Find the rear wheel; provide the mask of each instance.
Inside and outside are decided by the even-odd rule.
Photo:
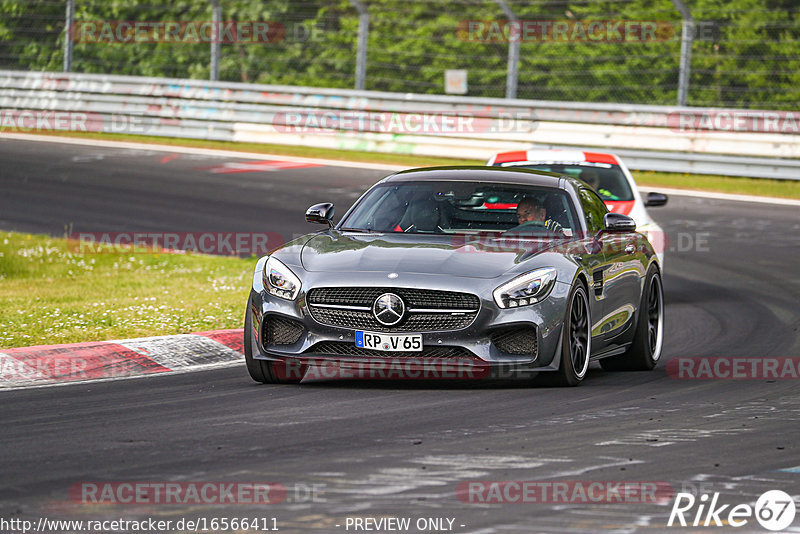
[[[647,274],[639,310],[639,316],[633,342],[626,352],[621,355],[600,360],[600,364],[604,370],[614,371],[619,370],[627,371],[644,370],[652,370],[657,364],[660,358],[663,342],[664,307],[663,286],[659,272],[655,266],[651,266]]]
[[[561,360],[559,369],[551,377],[542,372],[541,377],[557,385],[566,386],[576,386],[583,380],[587,372],[591,350],[591,319],[588,294],[584,285],[579,282],[571,289],[563,326]]]
[[[246,364],[250,376],[255,382],[266,383],[299,383],[305,374],[306,366],[289,366],[283,361],[272,361],[260,360],[253,358],[252,343],[252,315],[250,310],[251,302],[252,301],[248,300],[244,328],[244,352]]]

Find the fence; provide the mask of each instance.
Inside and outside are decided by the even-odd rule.
[[[800,115],[788,112],[734,111],[729,110],[478,98],[380,92],[120,76],[0,71],[0,131],[35,131],[41,129],[90,131],[295,145],[467,158],[487,158],[499,151],[527,149],[532,146],[567,147],[593,147],[618,151],[634,169],[800,179]]]
[[[568,101],[707,106],[793,110],[800,101],[800,4],[778,0],[709,2],[670,0],[633,0],[602,2],[586,0],[177,0],[168,3],[140,0],[3,0],[0,4],[0,68],[181,78],[434,94],[444,93],[446,70],[466,71],[466,87],[453,85],[468,96]],[[179,25],[170,38],[167,24]],[[154,23],[139,32],[133,25]]]

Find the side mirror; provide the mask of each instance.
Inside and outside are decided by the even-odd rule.
[[[604,218],[606,231],[611,232],[633,232],[636,228],[636,222],[630,217],[616,213],[607,213]]]
[[[305,214],[305,218],[307,222],[324,224],[328,224],[329,227],[334,226],[332,221],[335,209],[333,203],[319,203],[308,208]]]
[[[660,193],[654,192],[649,192],[646,197],[645,206],[648,207],[653,207],[662,206],[666,204],[668,200],[668,196]]]

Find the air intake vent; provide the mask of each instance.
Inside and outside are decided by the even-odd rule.
[[[499,330],[492,333],[490,337],[492,342],[499,351],[507,354],[516,355],[522,355],[536,357],[538,352],[538,339],[535,327],[525,326],[527,327],[517,327]]]
[[[461,347],[443,346],[434,346],[426,347],[420,352],[391,352],[371,350],[357,347],[352,343],[328,341],[317,343],[305,351],[306,355],[312,354],[343,356],[369,357],[380,358],[401,358],[434,359],[440,360],[445,359],[466,359],[478,361],[480,360],[470,351]]]
[[[304,326],[299,322],[278,316],[274,315],[270,315],[265,318],[262,338],[264,347],[279,345],[292,345],[298,341],[304,330]]]

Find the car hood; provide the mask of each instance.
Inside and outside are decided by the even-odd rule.
[[[299,250],[301,266],[309,272],[394,272],[444,275],[473,278],[495,278],[511,270],[553,246],[551,242],[545,241],[497,239],[493,237],[463,236],[426,236],[403,234],[369,234],[332,231],[310,237]]]

